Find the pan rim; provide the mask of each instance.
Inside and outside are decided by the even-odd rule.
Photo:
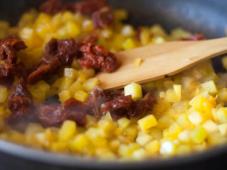
[[[211,148],[207,150],[199,152],[191,153],[187,155],[177,156],[168,158],[154,159],[149,159],[137,161],[133,160],[129,161],[111,160],[100,160],[92,158],[83,158],[79,156],[75,156],[67,154],[61,154],[53,153],[42,150],[30,148],[25,146],[6,141],[2,140],[0,142],[0,152],[19,158],[25,159],[27,161],[33,161],[37,162],[51,165],[56,166],[70,167],[91,168],[102,170],[107,168],[110,169],[122,168],[127,169],[135,169],[143,167],[150,168],[167,168],[174,167],[187,164],[208,160],[214,157],[227,153],[227,144],[225,144]]]

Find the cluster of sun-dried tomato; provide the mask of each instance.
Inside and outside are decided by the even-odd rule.
[[[84,15],[86,15],[92,17],[94,24],[97,28],[102,28],[111,25],[113,21],[113,14],[111,9],[106,0],[86,0],[78,2],[68,3],[64,2],[61,0],[49,0],[45,2],[40,8],[41,11],[52,15],[62,11],[68,10],[74,12],[78,12]]]
[[[38,104],[33,101],[32,97],[27,88],[27,84],[32,84],[49,77],[58,72],[66,66],[70,66],[74,58],[78,60],[82,67],[91,68],[95,69],[97,71],[112,72],[116,70],[119,66],[117,59],[113,54],[101,46],[96,44],[96,39],[91,37],[79,41],[74,39],[59,40],[55,39],[50,40],[46,45],[43,56],[39,64],[38,64],[31,70],[26,70],[22,63],[19,63],[17,57],[17,52],[26,48],[25,42],[15,37],[11,37],[0,41],[0,82],[10,82],[10,87],[15,77],[16,77],[20,80],[11,87],[11,93],[8,99],[8,106],[11,112],[8,122],[13,123],[20,121],[26,121],[26,119],[39,122],[45,126],[58,126],[64,121],[68,119],[76,121],[78,125],[84,126],[86,122],[86,114],[93,115],[98,118],[110,111],[111,116],[115,119],[123,116],[130,117],[141,115],[150,109],[154,102],[154,97],[152,93],[147,93],[144,98],[138,101],[133,101],[131,96],[124,96],[122,91],[104,91],[100,89],[95,89],[91,92],[87,102],[83,103],[74,99],[67,100],[64,104],[60,104],[59,102]],[[94,22],[97,27],[103,27],[112,23],[112,12],[105,0],[85,0],[81,2],[71,3],[64,3],[60,0],[49,0],[41,6],[41,10],[50,14],[54,14],[63,10],[69,10],[79,12],[85,15],[89,15],[93,18]]]
[[[11,91],[8,102],[9,108],[12,113],[10,119],[14,120],[17,119],[21,119],[21,117],[26,117],[26,115],[31,113],[35,113],[38,120],[45,125],[53,126],[57,125],[66,119],[72,119],[76,121],[80,125],[84,124],[85,115],[89,112],[87,112],[89,105],[85,105],[78,101],[72,99],[64,105],[60,107],[60,104],[42,105],[37,106],[32,102],[32,98],[30,94],[27,89],[27,83],[34,83],[47,77],[57,72],[66,66],[71,64],[74,58],[76,58],[80,61],[81,65],[88,68],[92,68],[97,70],[111,72],[116,70],[119,65],[114,55],[102,47],[94,43],[94,41],[88,41],[80,43],[73,39],[61,40],[52,39],[47,44],[45,48],[44,55],[39,63],[32,71],[26,71],[26,75],[19,72],[21,71],[25,72],[25,68],[20,70],[18,68],[16,52],[26,47],[23,42],[17,38],[8,38],[0,42],[0,57],[3,62],[0,68],[1,81],[11,79],[14,77],[18,77],[20,80]],[[27,76],[20,76],[25,75]]]

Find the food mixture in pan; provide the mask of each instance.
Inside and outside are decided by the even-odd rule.
[[[168,33],[159,25],[135,27],[126,23],[128,15],[126,11],[112,9],[105,0],[86,0],[78,2],[68,3],[57,0],[48,0],[43,3],[40,8],[31,10],[23,14],[16,26],[10,26],[8,22],[0,21],[0,138],[20,144],[53,152],[67,153],[84,157],[95,157],[101,159],[139,159],[163,157],[186,154],[203,150],[222,143],[227,143],[227,109],[225,105],[227,101],[226,74],[216,74],[210,61],[199,65],[189,70],[175,76],[141,85],[134,82],[119,90],[102,90],[101,83],[95,76],[100,72],[115,72],[121,65],[113,53],[150,44],[160,44],[167,41],[182,40],[201,40],[205,38],[202,34],[193,34],[181,29],[176,29]],[[139,68],[142,62],[138,57],[134,66]],[[227,69],[227,58],[223,58],[223,66]]]

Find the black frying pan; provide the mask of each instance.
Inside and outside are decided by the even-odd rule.
[[[221,146],[202,152],[180,157],[163,160],[148,160],[137,162],[101,162],[97,160],[88,160],[73,156],[57,154],[53,154],[24,147],[2,141],[0,141],[0,170],[83,170],[141,170],[139,169],[156,170],[162,169],[165,170],[171,170],[175,169],[184,170],[194,170],[227,169],[227,146]],[[111,0],[110,3],[115,7],[121,7],[127,9],[131,15],[131,19],[128,21],[136,25],[147,24],[160,23],[168,30],[175,27],[181,27],[193,32],[202,32],[209,38],[224,36],[225,29],[227,25],[227,0]],[[5,19],[14,24],[23,11],[33,6],[34,8],[41,0],[0,0],[0,18]],[[213,63],[215,68],[220,69],[217,60]]]

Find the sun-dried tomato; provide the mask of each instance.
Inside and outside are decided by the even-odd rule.
[[[53,15],[57,13],[62,11],[67,10],[74,12],[78,12],[84,15],[91,16],[92,16],[94,24],[97,28],[102,28],[112,24],[113,20],[113,14],[111,9],[106,0],[84,0],[80,2],[64,2],[61,0],[49,0],[47,1],[41,5],[40,10],[40,11]]]
[[[43,3],[40,7],[40,11],[44,12],[48,14],[51,14],[52,15],[57,13],[63,10],[64,9],[64,5],[62,1],[63,0],[47,0],[47,1]]]
[[[93,21],[94,24],[96,28],[104,28],[111,25],[113,22],[113,13],[111,9],[107,7],[105,7],[93,13],[92,17]]]
[[[27,89],[26,85],[24,80],[20,80],[12,90],[8,100],[8,106],[11,112],[10,118],[15,119],[23,117],[32,112],[33,103],[31,95]]]
[[[113,97],[111,101],[110,99],[108,102],[102,104],[101,109],[101,110],[103,113],[110,112],[111,115],[113,119],[117,119],[121,117],[135,117],[143,115],[143,114],[152,109],[152,107],[155,101],[154,95],[150,92],[146,94],[143,99],[137,101],[133,101],[131,97],[132,96],[125,96],[121,94],[118,96]]]
[[[96,88],[92,91],[91,91],[87,104],[87,105],[89,109],[89,114],[93,115],[97,118],[98,118],[102,117],[103,113],[101,111],[101,105],[111,99],[109,94],[108,96],[106,93],[106,91],[105,93],[102,89]]]
[[[131,97],[132,96],[124,96],[122,92],[123,91],[104,91],[100,89],[94,89],[91,93],[88,102],[87,106],[89,106],[90,107],[89,114],[91,114],[98,118],[99,118],[108,112],[110,113],[113,119],[117,119],[121,117],[135,117],[143,115],[143,114],[152,109],[153,103],[154,105],[155,99],[154,95],[152,92],[148,92],[144,97],[143,99],[137,101],[133,101]]]
[[[119,66],[119,64],[114,54],[108,51],[103,47],[99,45],[93,44],[95,43],[88,43],[82,44],[80,48],[80,55],[79,62],[81,65],[82,66],[88,68],[92,68],[98,71],[108,72],[112,72],[116,70]]]
[[[133,100],[132,100],[131,96],[127,96],[121,95],[122,96],[118,96],[112,99],[112,100],[105,103],[101,106],[102,113],[105,113],[110,112],[111,116],[115,119],[119,118],[120,117],[126,116],[126,117],[128,116],[128,112],[130,112],[133,104]]]
[[[42,4],[41,3],[40,10],[41,11],[52,15],[64,10],[68,10],[74,12],[80,12],[81,14],[90,16],[96,11],[106,6],[107,6],[107,4],[106,0],[84,0],[80,2],[64,2],[61,0],[48,0]]]
[[[66,101],[63,106],[63,110],[67,115],[67,119],[74,120],[78,125],[83,126],[86,124],[86,115],[88,114],[89,110],[90,109],[88,105],[85,104],[87,103],[83,103],[74,99],[70,99]]]
[[[63,110],[60,104],[45,104],[40,106],[39,107],[37,112],[37,116],[41,124],[48,127],[51,126],[57,126],[61,124],[66,118],[66,114]]]
[[[86,124],[86,116],[88,112],[87,110],[88,108],[86,104],[84,103],[82,103],[74,99],[69,99],[62,105],[58,103],[52,104],[45,104],[40,106],[37,113],[38,118],[41,124],[48,127],[51,126],[58,126],[64,122],[66,120],[74,120],[78,125],[83,126]]]
[[[128,112],[128,116],[131,117],[136,117],[142,115],[148,111],[151,110],[155,102],[155,97],[153,93],[154,92],[148,92],[142,99],[137,101],[133,104],[130,112]]]
[[[16,53],[21,50],[26,48],[26,46],[24,42],[18,38],[14,37],[11,37],[1,40],[0,41],[0,80],[4,80],[11,79],[16,75],[20,74],[20,71],[23,71],[17,68],[19,67],[16,67],[21,65],[19,64],[17,64],[17,57]]]
[[[70,4],[72,5],[72,9],[76,12],[80,12],[81,14],[90,16],[95,12],[103,8],[104,7],[108,6],[107,1],[105,0],[82,0],[84,1],[73,3],[75,4]]]
[[[29,74],[28,78],[28,82],[30,83],[34,83],[44,78],[49,75],[54,73],[65,66],[70,65],[72,62],[74,57],[77,55],[78,51],[78,46],[75,40],[71,39],[61,40],[51,39],[48,43],[45,48],[44,56],[43,57],[39,65]]]

